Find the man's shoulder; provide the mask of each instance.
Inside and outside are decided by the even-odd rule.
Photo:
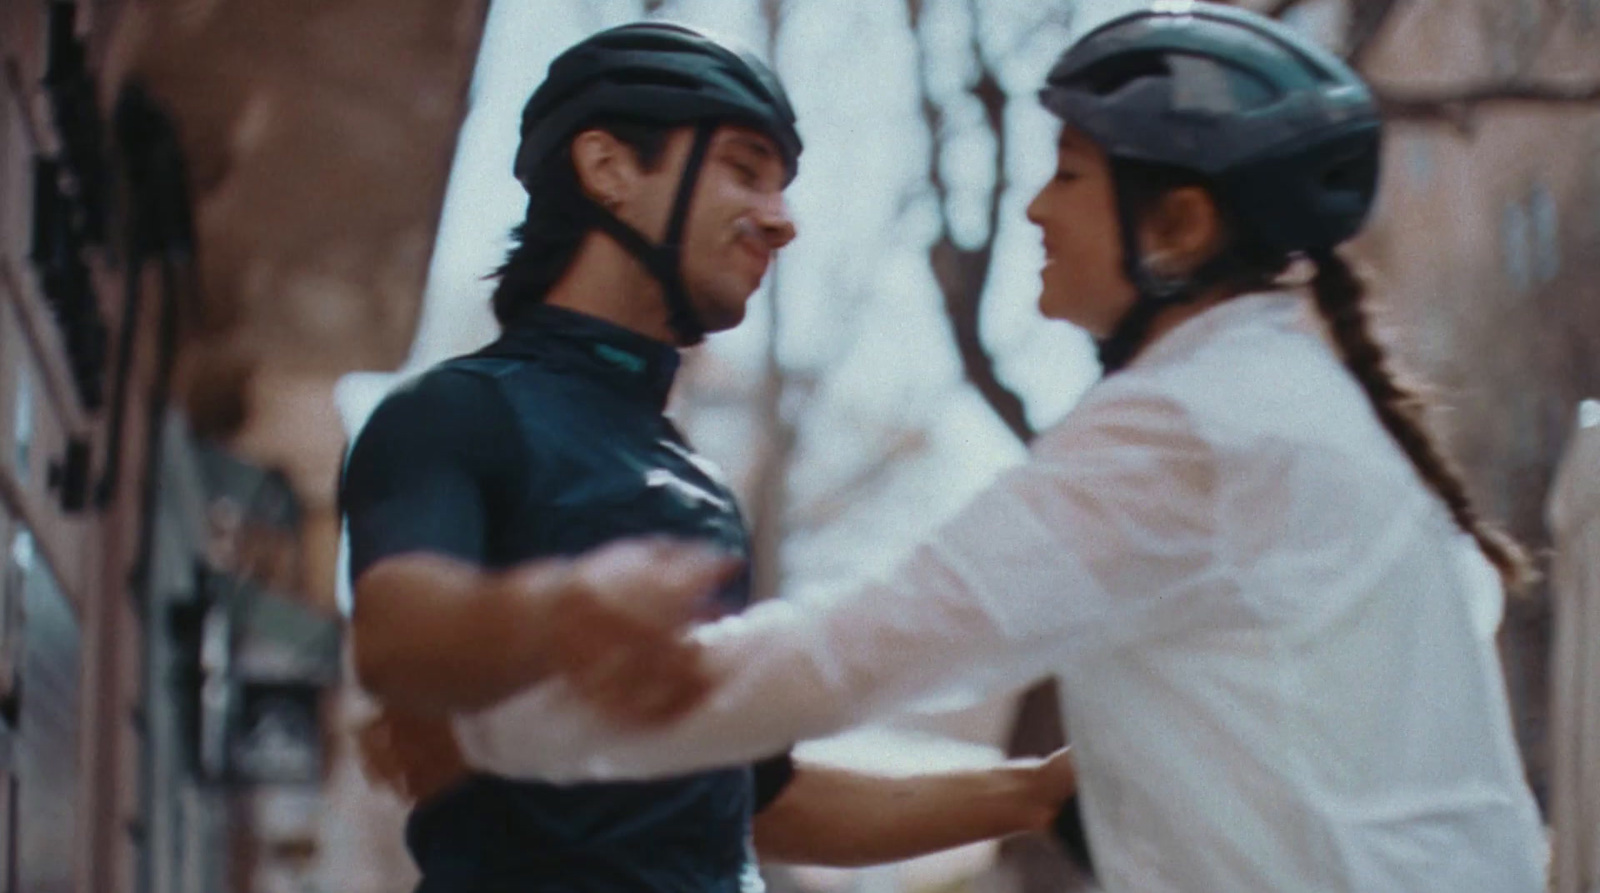
[[[498,401],[494,369],[471,361],[471,356],[446,360],[408,379],[391,390],[379,404],[374,413],[374,420],[404,418],[418,415],[454,417],[465,415]]]
[[[474,370],[458,369],[448,360],[408,380],[391,390],[371,413],[352,442],[346,459],[342,489],[347,492],[389,488],[397,481],[448,468],[480,473],[503,467],[518,454],[520,440],[515,426],[511,422],[508,404],[491,377]]]
[[[403,443],[414,450],[430,443],[444,447],[461,441],[476,442],[497,441],[516,432],[514,427],[507,424],[509,404],[498,379],[503,373],[494,362],[481,362],[473,354],[445,360],[410,378],[394,388],[379,402],[357,437],[354,452],[363,452],[362,447],[385,443]]]
[[[572,424],[579,420],[603,417],[619,408],[616,402],[604,399],[604,389],[596,388],[590,376],[576,373],[560,362],[548,362],[541,356],[500,354],[492,344],[481,351],[443,360],[418,377],[414,385],[444,400],[459,396],[481,406],[490,401],[516,424],[524,438],[537,441],[552,438],[563,441],[573,436]]]
[[[387,436],[422,437],[440,441],[468,441],[502,450],[515,443],[521,449],[545,450],[575,438],[574,421],[592,416],[594,408],[584,395],[574,390],[560,373],[524,358],[475,353],[445,359],[392,390],[367,423]]]
[[[456,356],[440,361],[422,374],[419,378],[446,379],[474,378],[481,380],[496,380],[503,379],[515,373],[529,371],[532,365],[524,359],[493,353],[486,349]]]
[[[404,404],[424,408],[439,404],[459,404],[478,405],[486,401],[503,402],[510,392],[544,391],[553,389],[538,386],[543,380],[559,376],[525,357],[511,356],[495,352],[492,345],[481,350],[444,359],[410,378],[390,392],[384,402]]]
[[[446,359],[430,368],[415,380],[416,385],[438,392],[454,392],[475,391],[482,393],[498,391],[504,398],[515,397],[519,400],[564,400],[570,398],[572,376],[559,367],[550,365],[535,357],[498,353],[492,344],[482,350]]]

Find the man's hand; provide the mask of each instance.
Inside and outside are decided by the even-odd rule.
[[[409,805],[420,802],[459,782],[468,774],[468,770],[448,721],[442,716],[412,713],[388,707],[357,732],[357,747],[364,775],[373,786],[391,790]]]
[[[628,725],[658,725],[682,717],[709,693],[713,681],[702,663],[699,647],[684,635],[690,623],[708,615],[714,592],[741,566],[739,560],[699,545],[653,539],[618,542],[578,557],[565,569],[548,628],[540,638],[550,673],[564,677],[577,694],[610,719]],[[551,585],[541,571],[539,577],[526,580],[531,588]]]

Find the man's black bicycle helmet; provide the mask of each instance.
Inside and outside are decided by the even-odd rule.
[[[754,56],[730,48],[694,30],[675,24],[651,22],[625,25],[600,32],[566,50],[551,63],[546,77],[524,108],[514,172],[526,188],[534,188],[534,173],[589,123],[610,119],[623,119],[670,127],[696,125],[696,140],[684,170],[665,240],[656,246],[604,209],[586,200],[584,211],[594,226],[604,229],[635,255],[663,285],[673,329],[685,345],[699,342],[705,329],[693,311],[681,280],[680,242],[691,199],[712,133],[719,125],[738,124],[763,132],[777,144],[790,180],[795,176],[802,147],[789,99],[773,71]]]
[[[1372,205],[1377,182],[1381,130],[1377,106],[1366,83],[1340,59],[1285,26],[1251,12],[1207,2],[1159,0],[1149,9],[1112,19],[1075,42],[1055,64],[1039,97],[1046,108],[1096,143],[1113,162],[1150,163],[1202,174],[1213,190],[1240,243],[1277,256],[1324,254],[1359,231]],[[1138,254],[1136,228],[1123,186],[1118,186],[1125,268],[1140,292],[1136,305],[1100,348],[1108,372],[1128,361],[1152,318],[1163,307],[1193,298],[1219,271],[1203,269],[1184,283],[1161,283],[1145,269]]]

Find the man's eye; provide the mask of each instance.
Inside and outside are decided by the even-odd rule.
[[[1069,182],[1078,179],[1079,175],[1075,171],[1059,170],[1054,174],[1054,179],[1059,182]]]
[[[732,165],[742,181],[751,186],[759,180],[759,172],[754,168],[747,164],[737,162],[733,162]]]

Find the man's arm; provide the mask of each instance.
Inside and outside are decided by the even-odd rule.
[[[346,519],[353,593],[350,633],[357,680],[381,700],[412,710],[437,711],[468,704],[481,704],[511,677],[541,678],[534,647],[507,647],[519,635],[539,634],[540,587],[519,597],[505,578],[482,571],[495,493],[527,486],[515,462],[519,435],[508,422],[509,408],[493,383],[478,374],[449,368],[434,370],[396,390],[380,404],[354,442],[341,481],[341,507]]]
[[[353,446],[341,486],[354,586],[351,639],[360,684],[386,703],[408,710],[439,713],[478,710],[557,673],[602,703],[626,688],[615,685],[619,672],[639,673],[648,653],[685,672],[676,688],[664,686],[645,712],[670,717],[706,686],[691,671],[695,649],[670,639],[667,628],[689,619],[674,606],[631,605],[622,578],[644,576],[670,587],[713,586],[723,566],[706,552],[657,541],[615,545],[574,559],[547,558],[503,570],[486,570],[489,535],[508,502],[531,493],[530,469],[506,399],[491,381],[466,371],[434,370],[385,399]],[[636,655],[625,654],[624,644],[642,650]]]
[[[562,597],[565,563],[555,561],[532,564],[513,573],[492,574],[444,555],[420,551],[384,559],[365,571],[357,582],[350,630],[355,671],[359,684],[382,702],[415,711],[443,712],[480,709],[548,676],[550,661],[547,633]]]
[[[697,546],[658,539],[611,544],[569,561],[556,559],[528,563],[497,574],[442,556],[415,552],[379,561],[358,578],[351,632],[356,673],[361,686],[385,704],[412,711],[440,713],[468,712],[486,708],[550,676],[560,675],[576,690],[602,699],[618,688],[618,679],[640,679],[671,666],[649,710],[664,720],[683,713],[703,696],[711,680],[695,670],[700,650],[677,633],[695,615],[704,596],[737,567],[733,561]],[[628,581],[647,571],[662,589],[676,591],[681,598],[640,603],[630,598]]]
[[[898,861],[959,846],[1047,828],[1064,800],[1076,790],[1074,771],[1066,749],[1045,760],[1014,760],[990,769],[943,772],[899,777],[879,776],[813,764],[798,763],[793,779],[772,804],[755,816],[754,833],[757,851],[764,861],[844,867],[854,867]]]

